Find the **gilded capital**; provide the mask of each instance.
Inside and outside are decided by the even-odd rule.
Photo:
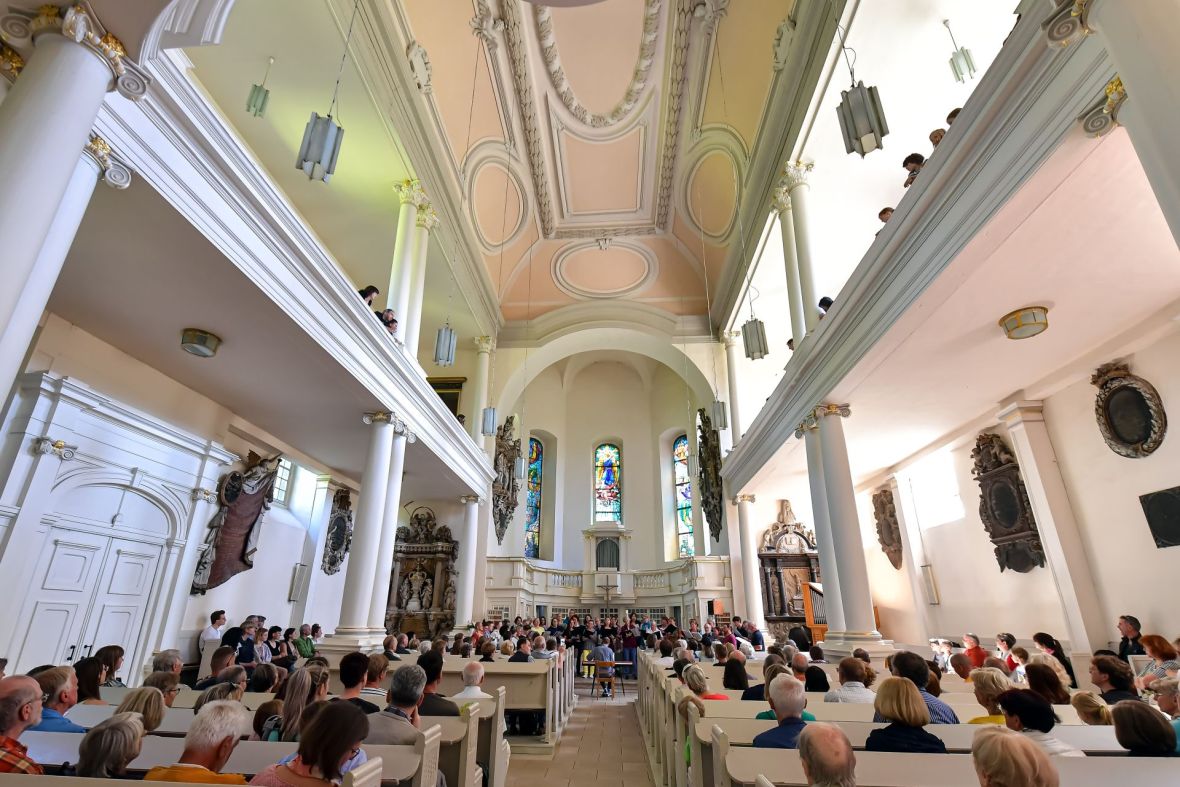
[[[131,170],[114,155],[110,145],[101,137],[92,132],[83,150],[84,154],[94,161],[102,173],[104,181],[113,188],[124,189],[129,186],[131,178]]]
[[[772,201],[772,208],[780,215],[791,209],[791,203],[789,193],[789,189],[784,181],[775,189]]]
[[[1053,48],[1065,48],[1093,33],[1088,20],[1089,0],[1057,0],[1054,9],[1041,25],[1046,38],[1047,45]]]
[[[0,43],[0,78],[4,78],[10,83],[14,82],[19,75],[25,64],[23,57],[15,50]]]
[[[406,421],[402,419],[395,414],[389,413],[389,418],[394,430],[395,435],[405,437],[407,441],[411,443],[416,442],[417,436],[409,427]]]
[[[727,349],[736,345],[737,340],[741,335],[740,331],[726,331],[721,334],[723,344]]]
[[[426,203],[426,195],[420,183],[417,179],[406,179],[393,187],[399,198],[400,204],[413,204],[416,206]]]
[[[834,416],[846,418],[851,416],[850,404],[835,404],[827,403],[819,405],[815,409],[815,416],[817,420],[822,417],[829,416]]]
[[[489,353],[495,350],[495,338],[488,336],[480,336],[473,339],[477,353]]]
[[[794,191],[798,187],[807,185],[809,175],[814,166],[812,162],[807,162],[797,161],[784,167],[783,178],[782,183],[788,192]]]
[[[425,229],[428,231],[432,230],[440,223],[437,215],[433,208],[427,203],[419,204],[416,220],[417,227]]]
[[[459,502],[465,505],[470,504],[480,505],[482,501],[479,495],[464,495],[459,498]]]
[[[213,503],[217,502],[218,498],[216,491],[206,488],[197,487],[192,490],[191,498],[193,502],[200,502]]]
[[[66,444],[64,440],[57,440],[47,437],[41,437],[35,439],[33,443],[33,450],[35,454],[44,455],[53,455],[64,461],[69,461],[75,458],[78,447]]]
[[[807,432],[816,430],[818,427],[818,421],[814,411],[806,416],[797,426],[795,432],[796,439],[801,439]]]
[[[754,494],[738,494],[733,499],[734,504],[749,503],[754,503],[756,499]]]
[[[362,420],[366,425],[371,425],[377,423],[391,423],[392,413],[385,411],[375,411],[363,413]]]

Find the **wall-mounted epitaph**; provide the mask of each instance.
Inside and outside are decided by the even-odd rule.
[[[515,471],[516,460],[521,456],[521,439],[513,439],[514,429],[514,416],[509,416],[497,431],[496,437],[494,466],[495,474],[492,487],[492,508],[494,524],[498,544],[502,544],[506,532],[518,504],[520,480],[516,478]]]
[[[1167,426],[1166,416],[1162,401],[1157,391],[1148,381],[1131,374],[1127,364],[1116,362],[1103,365],[1096,370],[1090,381],[1098,388],[1095,404],[1095,413],[1101,435],[1106,443],[1115,453],[1128,458],[1144,458],[1157,450],[1165,437]]]
[[[979,435],[971,455],[974,461],[973,474],[981,487],[980,517],[994,546],[995,557],[1002,571],[1008,569],[1023,573],[1045,565],[1045,557],[1029,499],[1015,457],[999,435],[984,433]]]
[[[884,553],[893,567],[898,570],[902,568],[903,550],[900,529],[900,524],[897,514],[895,500],[891,489],[885,488],[874,493],[872,500],[874,511],[874,516],[879,542]]]
[[[353,531],[353,515],[349,490],[341,487],[335,494],[329,518],[321,567],[325,574],[332,575],[338,573],[350,549]]]
[[[271,502],[273,487],[281,455],[267,459],[251,451],[248,455],[245,470],[231,472],[222,477],[218,486],[219,509],[208,525],[203,552],[199,557],[191,589],[191,594],[201,594],[224,583],[237,574],[253,568],[255,554],[259,541],[263,517]]]
[[[723,522],[721,459],[718,432],[713,428],[711,420],[703,407],[698,412],[699,435],[698,448],[700,491],[702,510],[711,535],[714,541],[719,541]]]

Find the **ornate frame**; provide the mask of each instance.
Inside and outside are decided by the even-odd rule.
[[[897,570],[901,570],[903,559],[903,546],[900,531],[900,524],[892,491],[888,487],[873,493],[872,500],[874,511],[874,518],[879,542],[884,553],[893,567]]]
[[[1037,567],[1045,567],[1045,557],[1031,504],[1015,457],[999,435],[991,433],[982,433],[977,437],[976,446],[971,453],[974,463],[973,474],[980,486],[980,517],[994,547],[994,553],[1001,570],[1011,569],[1020,573],[1026,573]]]
[[[1147,381],[1130,373],[1129,365],[1123,362],[1112,362],[1099,367],[1090,380],[1098,389],[1095,404],[1095,414],[1100,432],[1105,442],[1115,453],[1128,458],[1143,458],[1150,455],[1160,447],[1166,434],[1167,421],[1163,403],[1156,389]],[[1109,409],[1112,398],[1119,392],[1132,390],[1140,396],[1147,409],[1147,415],[1150,420],[1147,437],[1139,442],[1131,442],[1121,437],[1112,421]]]

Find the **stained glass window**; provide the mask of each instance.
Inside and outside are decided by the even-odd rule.
[[[541,522],[543,445],[537,438],[530,438],[528,463],[527,468],[525,542],[524,557],[529,558],[538,558]]]
[[[598,446],[595,451],[594,522],[622,522],[621,467],[621,451],[618,446],[608,443]]]
[[[677,530],[678,553],[681,558],[694,556],[694,540],[692,498],[692,485],[689,469],[689,443],[686,435],[682,435],[673,442],[673,469],[675,514]]]

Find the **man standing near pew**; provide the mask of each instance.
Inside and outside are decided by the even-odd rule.
[[[0,679],[0,773],[13,773],[31,775],[43,775],[43,769],[28,757],[26,747],[17,740],[23,732],[41,721],[43,693],[37,680],[24,676],[13,676]]]
[[[72,667],[56,667],[37,674],[36,678],[44,698],[40,722],[29,729],[39,732],[65,732],[86,733],[86,729],[65,718],[65,714],[78,703],[78,687],[76,673]]]
[[[790,675],[781,675],[773,679],[768,689],[768,700],[778,723],[776,727],[761,733],[753,739],[753,746],[757,748],[771,748],[792,749],[797,748],[799,735],[806,725],[801,716],[806,705],[805,685]]]

